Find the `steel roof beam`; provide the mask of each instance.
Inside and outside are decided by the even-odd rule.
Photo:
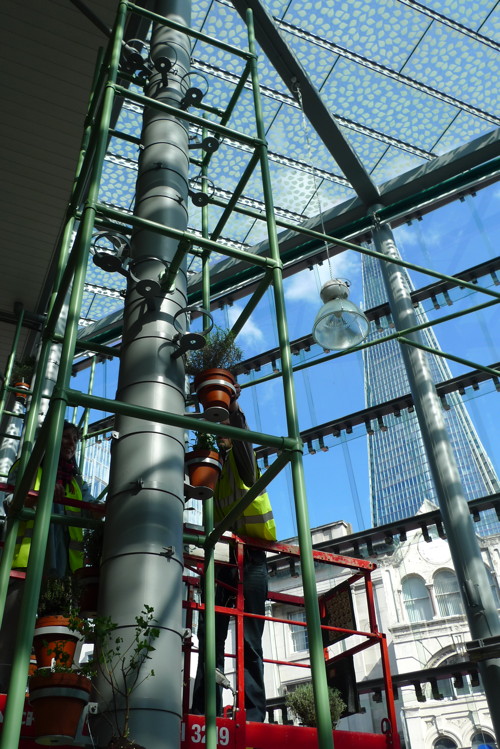
[[[302,97],[304,113],[362,202],[368,206],[380,201],[379,191],[353,150],[344,137],[334,117],[322,100],[320,95],[302,66],[297,59],[287,43],[279,32],[273,19],[258,0],[233,0],[233,4],[238,13],[245,19],[247,10],[253,10],[255,32],[257,40],[272,64],[283,80],[285,84],[295,96],[298,83]]]
[[[433,210],[437,204],[453,200],[458,192],[469,189],[487,180],[492,181],[498,180],[500,145],[500,128],[491,132],[385,183],[381,187],[382,202],[387,206],[386,220],[390,220],[393,226],[421,213]],[[370,229],[370,221],[365,207],[359,199],[354,198],[337,205],[320,216],[313,217],[304,222],[304,227],[342,238],[355,238]],[[221,290],[225,289],[236,298],[243,296],[251,291],[251,284],[258,282],[259,277],[248,279],[235,293],[235,280],[241,272],[249,269],[243,264],[227,258],[211,267],[211,277],[213,284],[220,284],[216,291],[219,303]],[[322,242],[315,242],[306,238],[297,226],[297,231],[285,230],[278,236],[283,261],[287,262],[284,253],[295,252],[301,254],[299,262],[306,263],[307,258],[320,254],[325,255]],[[191,299],[196,298],[201,282],[201,275],[191,278],[188,286]],[[249,249],[257,254],[268,254],[269,249],[267,240]],[[330,256],[344,250],[334,246],[330,250]],[[468,172],[476,168],[476,175]],[[456,184],[451,184],[447,180],[456,180]],[[304,253],[299,253],[300,247],[304,247]]]
[[[498,180],[500,168],[500,128],[386,183],[381,188],[387,208],[384,218],[396,226],[455,199],[457,195],[482,187]],[[212,291],[212,304],[214,308],[224,301],[234,300],[251,293],[263,276],[258,268],[249,268],[248,264],[228,257],[211,267]],[[365,208],[359,199],[354,198],[338,205],[323,214],[323,222],[318,215],[304,222],[304,227],[329,234],[353,241],[370,230],[370,221]],[[307,239],[298,226],[296,231],[288,230],[281,232],[279,238],[285,277],[325,259],[326,255],[323,242]],[[93,335],[98,337],[99,342],[109,342],[108,331],[115,337],[120,334],[122,310],[110,314],[95,323],[92,330],[78,336],[84,340],[91,340]],[[197,303],[201,293],[201,274],[193,274],[188,283],[190,303]],[[269,251],[267,240],[249,249],[252,253],[266,255]],[[344,248],[332,245],[329,251],[330,256],[342,252]]]

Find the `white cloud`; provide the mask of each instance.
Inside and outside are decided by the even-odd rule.
[[[285,296],[286,300],[292,302],[297,301],[308,303],[314,306],[318,305],[320,299],[319,294],[321,287],[330,277],[330,269],[326,260],[321,266],[317,265],[313,270],[304,270],[285,280]],[[359,260],[357,253],[348,251],[330,258],[331,268],[331,274],[333,278],[347,278],[350,280],[355,273],[358,272]]]
[[[238,341],[242,340],[247,342],[248,344],[253,343],[257,343],[263,340],[264,336],[263,332],[253,321],[251,316],[238,335]],[[243,310],[243,306],[238,304],[233,304],[228,310],[229,327],[232,327],[240,315]]]

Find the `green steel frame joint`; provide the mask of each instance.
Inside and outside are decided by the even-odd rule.
[[[281,259],[277,260],[275,260],[272,258],[267,258],[267,260],[266,264],[268,268],[273,269],[278,269],[282,271],[283,269],[283,263]]]
[[[56,384],[50,398],[51,402],[62,401],[69,405],[68,394],[65,388],[61,387]]]

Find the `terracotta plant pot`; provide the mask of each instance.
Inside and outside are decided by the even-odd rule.
[[[74,672],[49,672],[43,675],[38,674],[30,678],[29,685],[29,699],[33,709],[37,743],[48,745],[64,745],[72,742],[76,735],[83,709],[89,700],[91,685],[90,679]]]
[[[38,668],[50,667],[54,658],[58,665],[62,665],[68,668],[72,665],[76,646],[80,638],[79,634],[69,628],[69,618],[62,616],[44,616],[37,619],[33,643]]]
[[[74,575],[79,593],[79,615],[85,618],[90,618],[96,615],[97,609],[99,588],[100,568],[97,566],[87,566],[75,570]]]
[[[185,464],[188,470],[190,485],[199,489],[193,496],[199,499],[207,499],[212,496],[222,468],[222,463],[218,452],[210,450],[196,450],[186,454],[185,459]]]
[[[194,387],[200,402],[204,409],[204,415],[207,420],[219,422],[228,418],[229,414],[229,406],[231,397],[235,394],[235,378],[228,370],[214,368],[203,371],[194,378]]]

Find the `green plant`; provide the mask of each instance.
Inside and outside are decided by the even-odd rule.
[[[313,684],[309,682],[299,686],[291,692],[286,694],[286,704],[304,726],[316,726],[316,712],[314,699]],[[332,724],[335,726],[346,707],[339,690],[328,686],[329,701]]]
[[[136,623],[132,639],[124,646],[125,639],[116,632],[118,625],[109,617],[97,617],[92,621],[80,619],[74,611],[70,621],[70,627],[74,628],[82,634],[86,642],[94,642],[94,658],[89,663],[80,665],[77,670],[90,677],[101,677],[111,688],[111,703],[109,711],[115,717],[112,721],[103,713],[110,725],[114,734],[108,746],[120,747],[135,746],[129,738],[130,696],[145,680],[154,675],[153,668],[144,672],[143,665],[151,658],[151,654],[155,649],[153,644],[160,633],[159,628],[155,626],[154,609],[144,603],[142,611],[135,619]],[[119,721],[119,702],[123,710],[123,720]]]
[[[207,433],[198,432],[194,432],[193,435],[191,450],[208,450],[218,452],[217,439],[215,435]]]
[[[15,360],[12,370],[11,379],[11,384],[15,384],[22,381],[25,381],[30,384],[33,376],[36,362],[35,357],[27,357],[23,361]]]
[[[190,375],[196,375],[207,369],[216,368],[231,370],[240,362],[243,356],[243,351],[235,342],[235,335],[228,329],[218,328],[206,336],[206,342],[203,348],[188,352],[186,359],[186,373]]]
[[[67,615],[76,606],[76,592],[73,578],[68,576],[63,578],[46,577],[42,583],[37,612],[38,617],[53,615]]]
[[[50,673],[60,673],[75,672],[87,676],[84,667],[80,668],[79,665],[74,663],[73,658],[73,654],[69,652],[65,649],[65,640],[55,640],[52,647],[49,646],[48,642],[44,640],[44,645],[47,655],[52,656],[53,661],[51,666],[43,666],[35,669],[32,675],[47,675]],[[73,622],[72,630],[78,631]]]

